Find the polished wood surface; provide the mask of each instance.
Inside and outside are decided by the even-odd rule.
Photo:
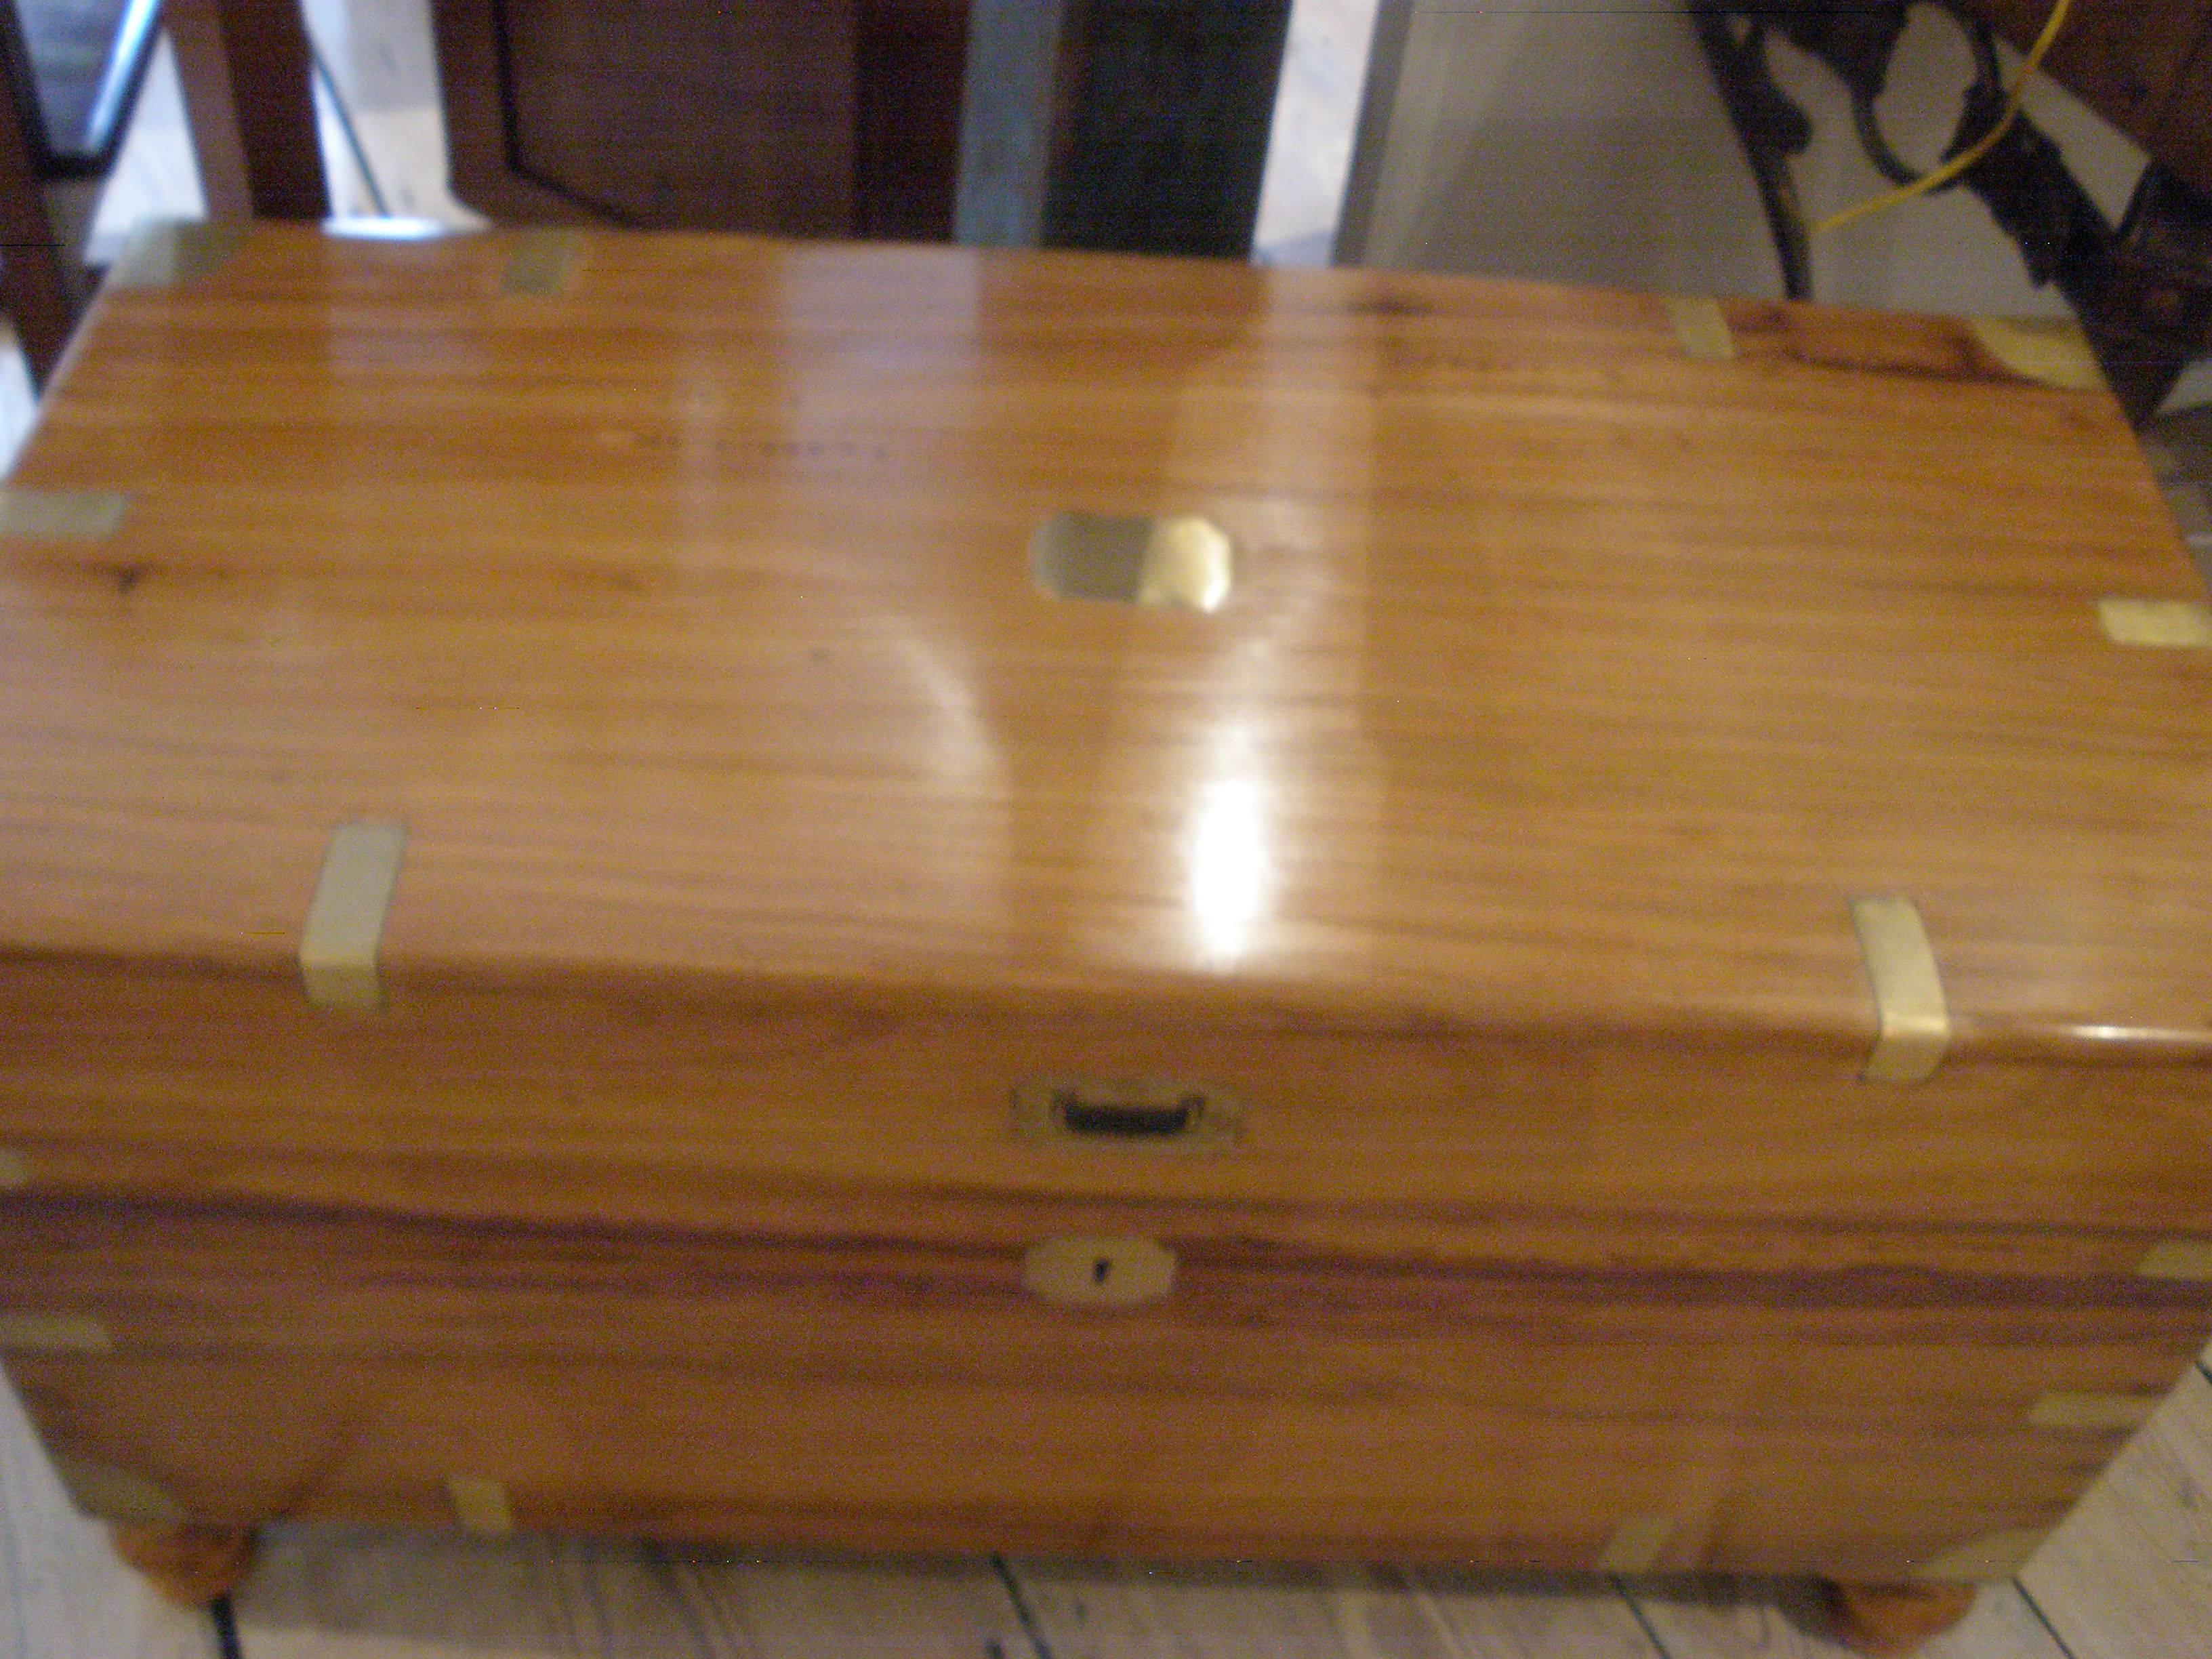
[[[1873,1028],[1844,903],[1858,892],[1909,892],[1929,918],[1967,1062],[2021,1038],[2088,1058],[2212,1059],[2212,971],[2197,922],[2207,874],[2185,826],[2212,803],[2205,658],[2112,648],[2095,625],[2099,596],[2201,596],[2150,477],[2106,399],[2012,384],[1957,325],[1759,307],[1747,362],[1685,362],[1654,299],[1447,280],[693,240],[598,239],[563,298],[491,304],[509,247],[497,236],[391,246],[271,231],[189,290],[112,295],[15,476],[18,484],[131,491],[131,521],[110,544],[6,550],[5,939],[10,953],[180,963],[282,975],[325,835],[347,817],[397,817],[413,832],[386,951],[389,971],[697,975],[744,992],[1116,999],[1198,1019],[1237,1011],[1404,1030],[1695,1030],[1857,1044]],[[1051,601],[1030,587],[1024,556],[1036,520],[1063,507],[1209,512],[1243,546],[1237,592],[1214,617]]]
[[[1729,305],[1732,360],[1686,358],[1660,298],[1410,276],[683,237],[592,236],[557,293],[505,292],[512,235],[371,243],[266,228],[204,276],[101,299],[12,483],[130,495],[112,537],[0,540],[0,1144],[21,1170],[0,1308],[106,1336],[9,1359],[56,1445],[167,1492],[193,1520],[442,1516],[454,1475],[503,1482],[524,1523],[884,1546],[1414,1556],[1592,1567],[1629,1528],[1668,1564],[1903,1577],[1989,1537],[2050,1526],[2113,1449],[2114,1431],[2038,1421],[2044,1397],[2095,1398],[2106,1420],[2171,1382],[2203,1334],[2207,1284],[2141,1271],[2155,1249],[2212,1236],[2212,968],[2202,949],[2212,659],[2111,644],[2096,600],[2202,592],[2110,398],[2024,382],[1961,322]],[[1205,514],[1237,540],[1236,587],[1215,615],[1055,600],[1030,582],[1030,532],[1065,511]],[[295,957],[331,830],[359,818],[408,828],[373,1015],[311,1008]],[[1014,1085],[1051,1077],[1161,1078],[1247,1103],[1237,1140],[1212,1152],[1033,1142],[1016,1132]],[[1917,1089],[1860,1082],[1875,1025],[1848,902],[1887,892],[1921,907],[1956,1028],[1942,1070]],[[1030,1297],[1020,1264],[1046,1239],[1141,1237],[1176,1252],[1172,1293],[1109,1313]]]
[[[1626,1516],[1662,1518],[1654,1566],[1901,1576],[1995,1527],[2049,1528],[2125,1431],[2040,1421],[2037,1401],[2058,1390],[2154,1401],[2181,1364],[2172,1334],[2204,1328],[2212,1286],[2152,1280],[2048,1244],[1987,1237],[1979,1268],[1917,1269],[1911,1240],[1798,1231],[1439,1225],[1378,1212],[1225,1211],[1219,1206],[1016,1204],[769,1192],[747,1226],[684,1233],[633,1227],[439,1222],[265,1206],[112,1205],[18,1198],[7,1211],[21,1252],[0,1267],[0,1307],[99,1310],[97,1352],[23,1348],[10,1365],[57,1443],[127,1469],[196,1518],[243,1523],[273,1513],[438,1522],[453,1473],[501,1481],[523,1525],[902,1548],[1012,1547],[1301,1558],[1366,1554],[1593,1567]],[[1024,1290],[1020,1258],[1030,1240],[1112,1229],[1164,1240],[1181,1257],[1171,1297],[1106,1313],[1058,1307]],[[192,1434],[158,1431],[183,1412]]]

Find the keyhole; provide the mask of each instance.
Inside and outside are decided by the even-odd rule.
[[[1108,1257],[1101,1256],[1095,1260],[1092,1271],[1093,1284],[1103,1286],[1110,1273],[1110,1261]]]

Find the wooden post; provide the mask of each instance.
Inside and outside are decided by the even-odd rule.
[[[1289,17],[1288,0],[979,0],[971,11],[957,215],[957,234],[963,241],[1245,257],[1250,250]]]
[[[166,0],[164,15],[176,58],[197,161],[210,216],[320,220],[330,214],[330,202],[318,134],[312,87],[313,58],[298,0]]]
[[[35,173],[18,89],[10,76],[0,75],[0,289],[22,346],[33,387],[43,390],[73,331],[76,313],[62,248],[58,246],[41,185]]]

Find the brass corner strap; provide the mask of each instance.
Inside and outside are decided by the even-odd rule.
[[[299,961],[303,988],[311,1004],[323,1009],[373,1012],[385,1005],[378,964],[386,917],[398,880],[407,832],[404,824],[360,820],[339,825],[331,835],[300,939]]]
[[[183,1508],[161,1486],[142,1474],[100,1461],[58,1453],[52,1458],[55,1472],[66,1495],[79,1512],[99,1520],[134,1525],[174,1526],[185,1519]]]
[[[2055,390],[2087,392],[2103,389],[2106,381],[2086,334],[2072,319],[1982,317],[1971,319],[1970,328],[1974,339],[1990,356],[2017,378]]]
[[[1663,303],[1683,356],[1694,361],[1711,362],[1733,362],[1739,356],[1731,326],[1718,301],[1708,296],[1668,295]]]
[[[2015,1528],[1990,1533],[1914,1565],[1911,1579],[1922,1583],[1993,1583],[2009,1578],[2024,1567],[2040,1546],[2045,1534],[2041,1529]]]
[[[1895,896],[1869,896],[1852,900],[1850,908],[1876,1008],[1879,1027],[1875,1046],[1862,1075],[1869,1083],[1906,1085],[1924,1082],[1937,1072],[1950,1042],[1951,1021],[1937,963],[1920,912],[1911,900]]]

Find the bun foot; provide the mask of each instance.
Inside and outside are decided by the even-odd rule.
[[[112,1522],[109,1528],[112,1542],[124,1561],[149,1580],[166,1598],[184,1606],[200,1607],[231,1591],[243,1577],[252,1556],[254,1535],[251,1528],[181,1525],[167,1527]]]
[[[1885,1659],[1912,1655],[1924,1644],[1962,1621],[1972,1607],[1978,1589],[1972,1584],[1876,1583],[1835,1582],[1826,1584],[1823,1600],[1828,1636],[1862,1654]]]

